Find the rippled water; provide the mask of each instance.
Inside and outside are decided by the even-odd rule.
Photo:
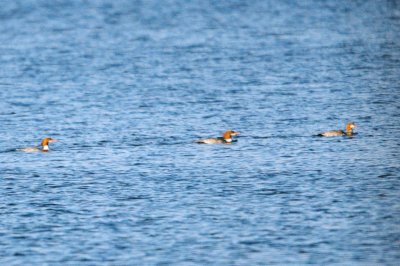
[[[400,259],[399,149],[400,145],[400,5],[398,1],[170,1],[66,1],[1,1],[0,21],[0,264],[5,265],[95,265],[273,265],[335,264],[340,265],[397,265]],[[227,129],[234,129],[242,133],[234,145],[198,145],[191,142],[200,137],[218,136]],[[312,136],[322,131],[344,127],[347,121],[355,121],[359,126],[354,138],[320,138]],[[37,145],[45,135],[62,140],[51,145],[48,153],[16,153],[15,148]]]

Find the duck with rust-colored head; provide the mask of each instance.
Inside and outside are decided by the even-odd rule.
[[[55,142],[59,141],[58,140],[48,137],[47,137],[43,139],[40,145],[40,147],[32,147],[17,149],[18,151],[29,152],[48,152],[49,150],[49,143]]]
[[[345,136],[352,136],[356,133],[353,132],[354,127],[355,129],[356,127],[355,123],[351,122],[349,122],[348,124],[347,122],[346,129],[344,130],[333,130],[318,134],[318,136],[328,137]]]
[[[224,132],[222,137],[213,138],[201,139],[195,141],[196,143],[203,144],[230,144],[236,140],[233,140],[232,136],[235,136],[240,134],[239,132],[231,130],[227,130],[229,131]]]

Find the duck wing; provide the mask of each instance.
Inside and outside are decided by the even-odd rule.
[[[318,134],[318,136],[331,137],[337,136],[341,136],[345,135],[345,132],[342,130],[330,130],[332,131],[328,131],[323,133]]]
[[[209,139],[204,139],[196,140],[195,143],[204,144],[217,144],[224,143],[224,142],[223,138],[207,138]]]
[[[17,151],[28,152],[37,152],[41,150],[37,147],[30,147],[28,148],[23,148],[17,149]]]

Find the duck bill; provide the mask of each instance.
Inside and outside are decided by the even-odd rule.
[[[49,140],[49,143],[55,142],[59,142],[59,140],[55,139],[51,139],[53,140]]]

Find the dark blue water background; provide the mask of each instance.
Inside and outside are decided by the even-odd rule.
[[[2,0],[0,11],[0,264],[5,265],[95,265],[272,265],[336,264],[341,265],[398,265],[400,258],[400,92],[400,3],[396,1],[162,1],[153,0],[133,1]],[[226,129],[239,130],[242,134],[235,145],[197,145],[191,142],[200,137],[219,136]],[[352,138],[318,138],[312,136],[324,130],[344,128],[346,121],[356,121],[358,135]],[[15,148],[37,145],[45,135],[60,139],[48,153],[16,153]]]

